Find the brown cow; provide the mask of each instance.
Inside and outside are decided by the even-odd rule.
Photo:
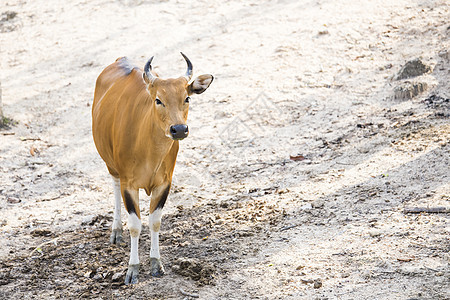
[[[151,232],[151,246],[150,255],[152,276],[160,276],[164,274],[164,269],[160,259],[159,246],[159,234],[162,210],[169,193],[180,140],[188,136],[187,120],[190,95],[203,93],[213,81],[213,75],[200,75],[190,83],[193,71],[192,64],[185,55],[181,53],[187,63],[187,71],[184,76],[173,79],[162,79],[152,72],[151,64],[153,57],[148,60],[143,71],[129,62],[126,58],[119,58],[102,72],[97,79],[92,110],[92,126],[94,142],[99,153],[113,178],[115,199],[114,217],[110,242],[117,244],[122,240],[121,203],[122,198],[128,214],[128,223],[131,239],[131,250],[128,270],[125,280],[126,284],[137,283],[139,270],[138,242],[141,229],[141,222],[139,204],[139,188],[145,189],[147,195],[151,195],[149,224]]]

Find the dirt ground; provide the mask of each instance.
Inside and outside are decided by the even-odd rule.
[[[17,123],[0,131],[0,299],[193,299],[336,299],[450,299],[449,181],[450,95],[450,17],[448,1],[345,1],[177,1],[101,0],[47,1],[2,0],[0,7],[0,76],[4,114]],[[183,75],[186,66],[179,52],[185,52],[194,64],[194,74],[212,73],[216,78],[206,93],[192,98],[189,119],[190,137],[182,142],[169,201],[165,206],[161,232],[161,255],[167,274],[159,279],[149,275],[148,197],[142,192],[141,206],[145,225],[140,239],[141,281],[132,287],[123,285],[129,254],[129,232],[120,246],[109,244],[113,204],[112,183],[91,139],[91,107],[96,76],[118,57],[127,56],[141,66],[153,54],[155,70],[163,77]],[[426,208],[432,212],[408,213],[409,208]]]

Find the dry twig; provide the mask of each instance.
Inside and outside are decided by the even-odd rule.
[[[41,245],[38,245],[35,249],[30,252],[29,256],[30,258],[35,251],[40,251],[38,250],[42,248],[41,247],[47,244],[53,243],[57,243],[55,242],[60,238],[58,237],[53,239],[40,244]]]
[[[280,229],[280,231],[284,231],[288,230],[292,228],[294,228],[300,225],[301,224],[296,224],[294,225],[286,226]]]
[[[23,141],[39,141],[42,140],[38,137],[34,138],[35,137],[21,137],[20,140]]]
[[[404,208],[404,213],[416,213],[414,214],[423,213],[449,213],[450,211],[450,209],[449,209],[445,207],[410,207],[408,208]]]
[[[179,290],[182,295],[194,298],[199,298],[199,295],[197,294],[189,293],[183,290],[184,289],[180,287],[180,289]]]

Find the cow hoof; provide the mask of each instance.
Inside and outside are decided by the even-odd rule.
[[[150,258],[151,270],[151,275],[154,277],[162,277],[165,273],[164,268],[162,264],[160,259],[154,258]]]
[[[115,244],[119,245],[122,240],[122,234],[123,230],[121,229],[113,229],[111,234],[110,237],[110,242],[111,244]]]
[[[127,273],[125,279],[125,283],[126,285],[139,283],[138,282],[139,268],[139,264],[135,264],[133,265],[129,265]]]

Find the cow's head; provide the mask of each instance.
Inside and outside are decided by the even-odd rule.
[[[158,118],[158,122],[161,128],[165,133],[166,136],[174,140],[180,140],[186,138],[189,132],[188,127],[186,123],[187,119],[190,99],[189,95],[203,93],[209,86],[213,80],[213,76],[208,74],[198,76],[190,83],[192,78],[193,70],[192,64],[188,58],[182,53],[181,54],[187,62],[187,71],[185,75],[181,77],[173,79],[162,79],[152,72],[152,68],[151,64],[153,57],[150,58],[144,67],[143,78],[147,86],[147,89],[154,103],[154,109]]]

